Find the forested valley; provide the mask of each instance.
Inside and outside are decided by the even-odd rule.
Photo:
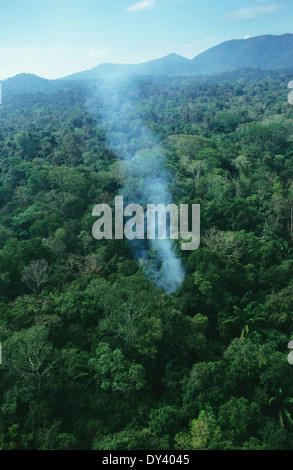
[[[125,92],[136,105],[139,119],[156,137],[170,175],[170,190],[175,204],[201,204],[201,243],[197,250],[185,252],[175,247],[185,269],[185,280],[172,295],[159,288],[145,274],[142,264],[135,259],[127,240],[95,240],[92,235],[94,205],[100,203],[112,205],[124,183],[119,154],[107,145],[107,130],[98,111],[88,105],[93,84],[59,81],[57,85],[39,90],[17,88],[6,92],[3,81],[3,103],[0,107],[0,157],[1,161],[0,216],[0,340],[2,347],[2,363],[0,367],[0,449],[36,450],[293,450],[293,366],[288,361],[288,342],[293,339],[293,178],[293,107],[288,102],[288,82],[293,79],[293,71],[274,72],[240,70],[207,78],[181,77],[136,78],[134,87],[125,87]],[[117,133],[134,135],[129,148],[137,148],[135,117],[124,115]]]

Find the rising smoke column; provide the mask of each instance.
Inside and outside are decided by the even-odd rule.
[[[143,123],[137,112],[136,102],[138,94],[134,81],[129,79],[122,82],[119,78],[113,78],[107,81],[99,82],[98,88],[88,104],[92,113],[98,114],[102,121],[103,127],[106,132],[106,138],[107,144],[115,153],[119,162],[119,168],[123,183],[123,187],[120,193],[123,197],[126,204],[140,204],[146,208],[146,204],[162,204],[166,206],[172,202],[170,191],[170,172],[167,168],[165,157],[159,147],[157,138]],[[168,238],[164,240],[134,240],[129,242],[133,250],[134,256],[143,269],[147,277],[154,282],[157,287],[162,289],[171,294],[180,287],[184,279],[185,275],[181,261],[176,255],[172,242]]]

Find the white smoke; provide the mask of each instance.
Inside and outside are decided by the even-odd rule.
[[[98,112],[101,118],[106,135],[107,145],[115,152],[120,163],[120,171],[123,178],[123,186],[121,194],[127,204],[162,204],[166,206],[173,201],[169,190],[170,182],[170,172],[167,168],[165,157],[158,145],[158,139],[143,123],[137,111],[136,99],[138,92],[133,80],[122,81],[116,78],[107,81],[99,82],[95,97],[90,100],[89,105],[92,113]],[[181,285],[185,276],[184,269],[180,260],[176,255],[173,244],[167,236],[167,240],[135,240],[130,242],[133,249],[134,256],[144,271],[147,277],[168,293],[174,293]]]

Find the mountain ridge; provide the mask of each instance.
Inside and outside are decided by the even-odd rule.
[[[231,71],[237,68],[255,68],[276,70],[293,66],[293,34],[287,33],[282,35],[264,35],[246,39],[233,39],[219,44],[196,56],[192,61],[195,65],[195,69],[202,74],[206,74]]]
[[[230,71],[240,68],[255,68],[267,70],[275,70],[293,67],[293,34],[287,33],[282,35],[263,35],[245,39],[232,39],[221,43],[199,54],[192,59],[189,59],[174,53],[168,55],[158,59],[138,64],[119,64],[107,63],[101,64],[90,70],[67,76],[62,78],[72,80],[108,78],[115,77],[151,75],[208,75]]]
[[[232,39],[221,43],[199,54],[192,59],[187,58],[175,53],[171,53],[163,57],[138,64],[125,64],[103,63],[91,69],[72,74],[56,79],[49,80],[32,74],[20,74],[0,82],[7,84],[10,88],[17,89],[23,81],[25,89],[34,86],[39,90],[49,83],[64,81],[82,81],[96,79],[120,78],[152,76],[207,76],[247,68],[276,71],[293,68],[293,34],[287,33],[280,35],[263,35],[245,39]]]

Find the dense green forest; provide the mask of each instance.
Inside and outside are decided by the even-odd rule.
[[[292,259],[293,207],[293,107],[288,104],[288,82],[293,79],[293,72],[240,71],[207,78],[167,77],[136,79],[135,87],[124,90],[136,102],[139,119],[155,135],[171,175],[170,190],[175,204],[201,204],[201,246],[195,251],[178,251],[186,272],[182,286],[171,295],[155,286],[135,259],[126,240],[95,240],[92,235],[92,206],[102,202],[112,205],[123,184],[119,157],[107,143],[107,131],[97,107],[96,112],[89,106],[92,84],[62,82],[39,91],[3,90],[3,104],[0,108],[0,148],[1,170],[0,209],[0,338],[3,362],[0,368],[0,449],[185,450],[274,450],[293,449],[293,366],[288,363],[288,343],[293,337],[293,263]],[[135,132],[135,120],[126,114],[122,119],[120,133]]]

